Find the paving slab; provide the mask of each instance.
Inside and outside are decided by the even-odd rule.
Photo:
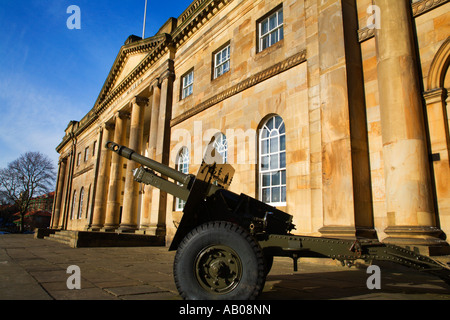
[[[64,244],[47,240],[34,239],[32,235],[0,235],[0,300],[159,300],[176,301],[180,300],[173,278],[173,261],[175,254],[165,247],[99,248],[80,248],[74,249]],[[258,299],[263,303],[269,301],[312,300],[450,300],[450,287],[438,278],[399,266],[387,264],[381,265],[381,290],[370,290],[367,286],[368,277],[367,266],[356,268],[345,268],[330,260],[308,259],[300,259],[298,272],[293,272],[293,261],[288,258],[275,258],[273,266],[267,278],[263,292]],[[72,265],[76,265],[80,268],[81,278],[81,290],[69,290],[66,283],[71,274],[67,274],[67,268]]]

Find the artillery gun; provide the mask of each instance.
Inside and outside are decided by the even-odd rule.
[[[244,194],[237,194],[228,190],[233,178],[234,170],[232,166],[217,160],[217,154],[211,162],[205,157],[196,176],[185,174],[141,155],[130,149],[112,142],[107,142],[106,147],[124,157],[143,166],[134,170],[134,181],[153,186],[186,202],[182,218],[169,250],[177,250],[174,261],[174,278],[179,293],[185,299],[208,300],[246,300],[256,298],[261,292],[275,256],[291,257],[294,262],[294,270],[297,271],[297,259],[306,257],[329,258],[339,260],[344,265],[350,265],[360,258],[368,262],[374,261],[389,261],[432,274],[439,277],[450,285],[450,268],[441,262],[402,247],[382,243],[375,240],[352,240],[292,235],[291,231],[295,229],[292,216]],[[212,143],[206,153],[210,155]]]

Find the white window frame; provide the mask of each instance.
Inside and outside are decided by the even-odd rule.
[[[219,77],[229,71],[230,71],[230,59],[231,61],[230,54],[230,46],[229,44],[224,48],[222,49],[214,55],[214,79],[218,78]]]
[[[287,192],[286,175],[286,132],[283,119],[278,116],[273,116],[266,121],[260,130],[259,141],[259,199],[268,204],[277,207],[286,206],[286,196]],[[278,193],[279,197],[275,197]]]
[[[223,164],[227,163],[228,153],[228,145],[226,136],[222,133],[219,133],[215,135],[213,146],[217,152],[221,155],[223,160]]]
[[[190,71],[182,77],[181,83],[182,85],[182,99],[184,99],[193,94],[194,73],[194,70],[192,70]]]
[[[80,193],[79,201],[78,214],[78,219],[82,219],[83,206],[84,196],[84,188],[81,188]]]
[[[71,217],[72,221],[74,219],[75,207],[77,199],[77,191],[75,190],[74,189],[72,203],[71,213]]]
[[[258,23],[259,52],[260,52],[270,47],[284,38],[284,31],[283,27],[284,25],[284,21],[283,8],[280,8],[275,12],[268,17]],[[266,24],[267,28],[263,28]]]
[[[176,170],[186,174],[189,174],[189,149],[186,147],[182,147],[178,153],[176,160]],[[186,202],[182,199],[176,198],[175,203],[175,211],[183,211]]]

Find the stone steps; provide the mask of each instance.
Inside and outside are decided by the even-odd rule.
[[[84,247],[130,247],[153,246],[165,246],[165,238],[156,236],[147,235],[132,233],[98,232],[82,231],[57,230],[43,229],[36,229],[35,238],[44,239],[58,242],[69,246],[73,248]]]
[[[62,230],[49,235],[50,236],[45,236],[44,239],[45,239],[58,242],[64,244],[71,246],[73,246],[73,244],[76,240],[76,232],[72,231]]]

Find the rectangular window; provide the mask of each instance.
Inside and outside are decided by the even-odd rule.
[[[78,167],[81,163],[81,152],[79,152],[77,156],[77,165]]]
[[[226,47],[222,49],[218,52],[214,54],[214,79],[215,79],[222,75],[230,70],[230,45],[227,45]]]
[[[268,16],[262,19],[258,24],[258,28],[259,52],[260,52],[273,45],[278,42],[284,38],[283,23],[283,8],[281,8],[276,11]]]
[[[89,157],[89,147],[86,147],[85,149],[84,162],[87,162]]]
[[[194,70],[192,70],[182,77],[182,99],[183,99],[193,94],[193,90],[194,74]]]

